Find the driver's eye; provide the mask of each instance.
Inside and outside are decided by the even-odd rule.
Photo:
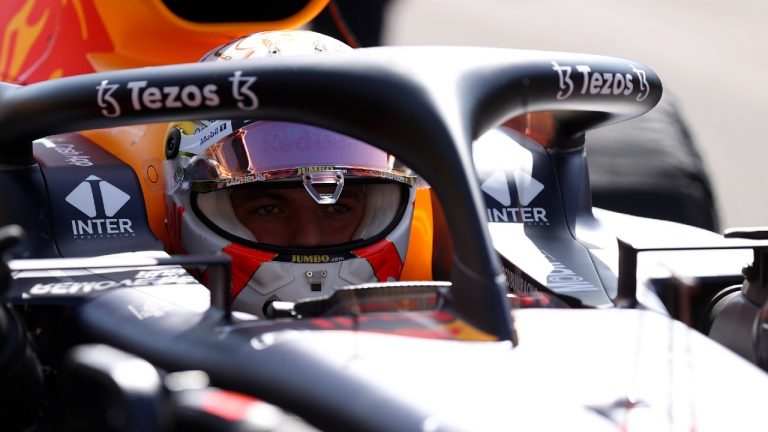
[[[262,216],[269,216],[278,214],[280,210],[277,206],[271,205],[265,205],[259,207],[255,209],[254,213],[257,215]]]

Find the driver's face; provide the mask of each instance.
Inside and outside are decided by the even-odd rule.
[[[282,246],[324,246],[344,243],[351,240],[360,223],[364,213],[366,200],[366,193],[364,185],[352,185],[346,184],[339,199],[335,204],[317,204],[302,186],[287,188],[244,187],[232,189],[231,200],[235,214],[240,221],[254,236],[258,242]],[[321,193],[330,193],[321,187],[315,187]]]

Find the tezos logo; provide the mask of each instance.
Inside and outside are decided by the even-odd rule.
[[[125,85],[130,91],[130,104],[120,104],[114,93],[121,87],[121,83],[111,83],[107,80],[102,80],[96,88],[97,92],[97,103],[105,117],[117,117],[121,115],[124,106],[130,106],[136,111],[180,108],[217,107],[222,103],[218,91],[218,85],[210,83],[200,86],[193,84],[182,86],[169,85],[165,86],[151,86],[147,80],[128,81]],[[232,77],[228,78],[231,83],[230,92],[238,107],[243,110],[255,110],[259,104],[258,98],[251,88],[257,77],[243,76],[242,71],[235,71]]]
[[[135,236],[130,219],[120,218],[113,218],[131,197],[113,185],[92,174],[82,182],[65,197],[65,201],[77,209],[90,219],[71,219],[72,233],[75,239],[111,238]]]
[[[515,169],[513,173],[519,206],[512,207],[512,199],[506,173],[501,170],[495,171],[480,185],[482,190],[505,207],[499,208],[490,207],[486,209],[489,222],[522,222],[528,225],[549,225],[545,209],[540,207],[527,207],[543,190],[545,186],[522,169]]]
[[[562,100],[569,98],[575,92],[584,95],[631,95],[635,88],[635,78],[639,86],[638,92],[635,99],[640,102],[648,96],[650,89],[645,71],[634,66],[630,66],[635,75],[628,73],[594,72],[589,65],[560,65],[552,60],[552,69],[557,72],[559,89],[556,98]],[[581,77],[581,86],[577,87],[574,81],[574,77]]]

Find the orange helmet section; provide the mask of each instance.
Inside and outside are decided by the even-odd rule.
[[[0,12],[0,28],[2,32],[0,46],[0,81],[24,84],[55,78],[98,71],[176,63],[195,62],[210,49],[244,34],[266,30],[298,28],[311,20],[327,5],[328,0],[310,0],[293,15],[272,21],[251,22],[199,23],[186,20],[174,15],[161,0],[4,0]]]
[[[417,190],[412,221],[407,255],[403,265],[403,269],[400,276],[400,280],[432,280],[433,276],[432,271],[433,241],[433,221],[432,198],[430,189],[423,188]]]

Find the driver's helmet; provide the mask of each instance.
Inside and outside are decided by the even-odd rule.
[[[291,301],[328,295],[341,286],[369,282],[399,280],[407,250],[415,195],[416,177],[385,152],[351,137],[310,125],[270,120],[249,121],[217,120],[175,123],[168,134],[180,143],[178,155],[166,162],[168,209],[167,219],[172,241],[172,252],[201,254],[222,251],[232,258],[232,300],[235,309],[263,315],[272,301]],[[312,51],[328,37],[300,31]],[[285,52],[274,39],[262,44],[268,53]],[[283,39],[290,32],[270,32]],[[291,44],[298,47],[293,33]],[[258,38],[269,39],[269,35],[261,34]],[[214,50],[216,57],[225,51]]]

